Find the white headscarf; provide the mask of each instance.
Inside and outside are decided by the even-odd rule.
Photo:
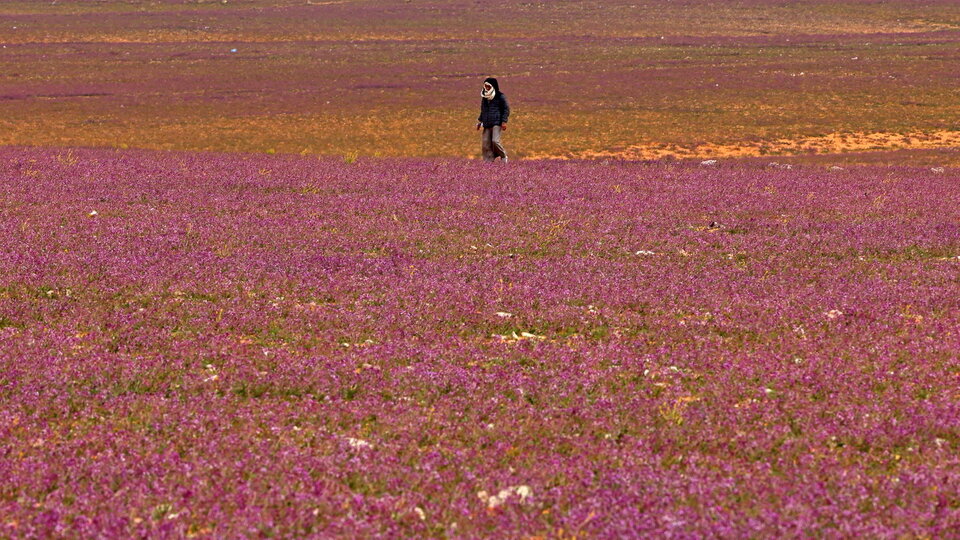
[[[496,94],[496,90],[492,86],[488,91],[485,87],[487,83],[482,88],[481,92],[481,96],[486,99],[490,100],[494,98]]]

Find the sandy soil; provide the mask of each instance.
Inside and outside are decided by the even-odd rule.
[[[592,150],[567,154],[534,154],[527,157],[534,159],[591,159],[606,158],[636,160],[649,160],[667,158],[737,158],[766,156],[855,153],[868,151],[923,150],[949,148],[960,148],[960,131],[941,130],[929,133],[914,132],[906,133],[881,132],[871,133],[833,133],[822,136],[804,137],[791,139],[785,138],[767,141],[720,144],[708,143],[691,146],[685,146],[652,142],[633,145],[623,150],[616,151]]]

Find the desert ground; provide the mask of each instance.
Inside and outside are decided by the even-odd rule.
[[[60,0],[0,3],[0,295],[0,538],[946,538],[960,535],[960,69],[960,5],[952,1],[469,1]],[[496,75],[513,108],[504,140],[512,159],[506,164],[480,161],[476,118],[481,80]]]

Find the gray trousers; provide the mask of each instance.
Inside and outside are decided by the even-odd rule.
[[[483,160],[491,162],[499,156],[504,163],[508,160],[506,151],[501,142],[501,126],[497,125],[489,128],[484,127],[482,133],[482,148]]]

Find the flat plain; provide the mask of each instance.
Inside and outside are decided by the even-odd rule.
[[[957,73],[960,5],[946,1],[543,2],[197,1],[3,2],[0,11],[0,330],[0,538],[285,538],[941,538],[960,532],[960,190]],[[505,140],[515,159],[506,166],[477,161],[478,82],[498,75],[516,111]]]
[[[633,159],[816,154],[904,149],[933,164],[958,161],[955,153],[937,150],[957,147],[960,111],[956,89],[960,84],[960,5],[950,0],[886,2],[867,1],[707,1],[475,2],[444,0],[387,3],[365,0],[335,2],[239,0],[208,2],[111,0],[98,2],[4,2],[0,20],[0,144],[95,146],[381,156],[474,156],[477,144],[471,130],[479,102],[479,82],[488,75],[499,76],[516,112],[509,140],[516,157],[619,157]]]
[[[960,219],[956,172],[916,168],[788,169],[746,165],[707,167],[683,163],[520,162],[491,177],[489,164],[464,160],[360,159],[112,150],[8,149],[0,155],[4,235],[0,261],[0,380],[4,530],[11,536],[455,536],[581,537],[646,536],[940,536],[960,525],[956,448],[960,441],[960,294]]]

